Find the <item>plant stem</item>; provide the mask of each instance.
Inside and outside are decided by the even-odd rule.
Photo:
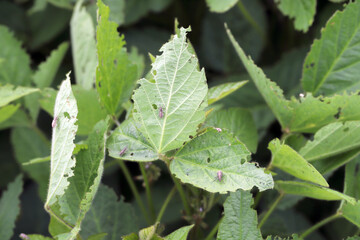
[[[335,219],[341,217],[341,215],[340,213],[336,213],[328,217],[317,223],[308,229],[300,235],[300,238],[304,238],[310,234],[314,231],[326,224]]]
[[[206,210],[207,212],[210,211],[213,206],[215,202],[214,199],[215,201],[215,195],[217,194],[213,193],[209,193],[211,194],[209,200],[208,205]]]
[[[187,201],[185,193],[182,187],[180,182],[170,173],[170,174],[175,185],[179,193],[184,206],[186,215],[189,216],[191,215],[191,211]]]
[[[152,221],[156,220],[155,219],[155,211],[153,201],[152,199],[150,186],[146,171],[143,163],[139,163],[140,170],[143,177],[145,186],[147,199],[148,205],[150,212],[150,216]]]
[[[163,215],[170,201],[176,192],[176,186],[174,186],[166,198],[159,212],[155,222],[160,222]]]
[[[220,224],[223,219],[223,217],[222,217],[213,228],[206,238],[204,239],[207,240],[212,240],[215,235],[217,232]]]
[[[239,0],[237,5],[240,10],[245,18],[254,28],[260,35],[261,37],[264,41],[266,40],[264,32],[262,31],[260,27],[255,20],[254,20],[245,7],[242,2],[242,0]]]
[[[133,180],[127,167],[123,161],[122,160],[118,160],[118,163],[124,174],[127,181],[134,196],[136,201],[138,204],[148,224],[151,224],[151,221],[144,205],[141,199],[138,191]]]
[[[280,193],[280,194],[274,202],[270,207],[269,209],[261,220],[258,227],[260,229],[272,213],[273,212],[280,201],[284,196],[285,195],[284,193]]]

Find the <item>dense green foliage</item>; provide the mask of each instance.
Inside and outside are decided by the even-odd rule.
[[[245,1],[241,0],[97,0],[26,0],[0,2],[0,140],[1,144],[0,179],[0,239],[55,240],[90,239],[158,240],[331,239],[360,239],[360,83],[358,77],[360,22],[360,1],[351,1],[346,4],[312,0]]]

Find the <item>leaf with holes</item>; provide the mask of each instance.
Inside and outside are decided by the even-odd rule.
[[[205,113],[204,109],[207,105],[206,95],[208,90],[204,70],[200,71],[197,70],[198,62],[195,56],[189,52],[186,35],[189,30],[181,28],[179,35],[175,35],[172,39],[161,48],[162,55],[158,56],[152,66],[153,81],[142,79],[138,82],[142,85],[135,92],[133,96],[134,104],[133,116],[136,122],[140,125],[139,129],[158,153],[163,153],[181,147],[184,142],[189,140],[189,136],[195,136],[198,125],[205,120]]]
[[[173,159],[170,164],[170,169],[172,173],[184,183],[189,183],[195,186],[206,190],[210,192],[216,192],[225,193],[228,191],[235,191],[238,189],[249,190],[256,186],[261,191],[273,188],[273,180],[271,174],[264,173],[264,169],[258,167],[253,163],[247,162],[251,153],[247,150],[246,146],[224,130],[220,131],[209,127],[206,132],[190,141],[175,154]]]

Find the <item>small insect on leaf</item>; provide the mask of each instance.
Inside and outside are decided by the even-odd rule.
[[[159,109],[159,117],[162,118],[163,118],[164,114],[163,112],[163,108],[161,106]]]
[[[125,148],[121,150],[119,154],[121,156],[123,156],[127,149],[127,147],[123,147]]]
[[[55,117],[54,118],[52,122],[52,128],[56,127],[57,122],[58,118],[57,116]]]
[[[217,132],[222,132],[222,129],[220,128],[215,128],[215,130],[219,131]]]
[[[223,175],[222,171],[219,170],[217,173],[217,177],[219,182],[221,182],[222,181],[222,177]]]

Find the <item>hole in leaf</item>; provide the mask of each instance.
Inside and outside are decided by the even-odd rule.
[[[190,137],[188,138],[193,139],[193,136],[191,135],[188,136]]]
[[[101,82],[99,80],[98,85],[100,89],[101,87]]]
[[[130,153],[131,156],[135,155],[133,154],[135,153]]]
[[[156,104],[152,104],[152,107],[156,110],[157,109],[157,105]]]
[[[210,157],[207,158],[207,163],[210,163]]]
[[[65,174],[63,175],[65,179],[66,178],[68,177],[68,174]]]
[[[116,64],[117,66],[117,60],[116,59],[113,61],[115,66]]]
[[[64,112],[64,117],[65,117],[69,119],[70,119],[70,116],[68,112]]]
[[[337,120],[338,119],[340,118],[341,110],[342,110],[339,106],[338,111],[334,116]]]
[[[137,113],[137,109],[133,109],[133,112],[136,113]]]

